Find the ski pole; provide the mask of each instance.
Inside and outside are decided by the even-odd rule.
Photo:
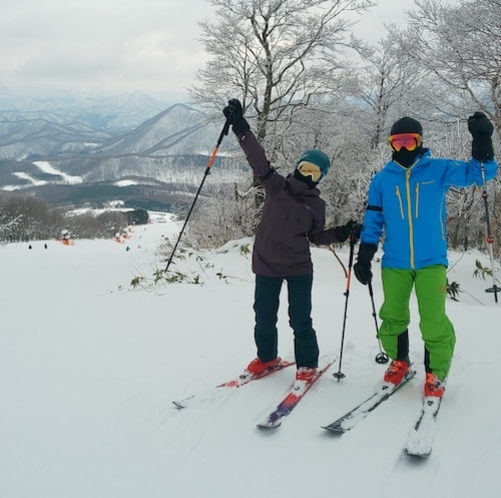
[[[372,315],[374,319],[376,330],[376,336],[378,339],[380,353],[376,354],[375,361],[380,364],[384,364],[388,363],[389,359],[388,355],[384,352],[382,350],[381,342],[379,338],[379,328],[377,320],[377,316],[375,307],[373,289],[371,280],[368,281],[368,288],[371,300],[372,306]]]
[[[374,358],[377,363],[383,364],[388,363],[389,359],[388,355],[384,352],[382,350],[381,342],[379,338],[379,329],[377,321],[377,316],[375,307],[373,290],[371,281],[369,281],[368,285],[372,306],[372,315],[374,319],[376,328],[376,336],[378,340],[380,353]],[[333,247],[329,245],[329,249],[334,255],[342,267],[346,277],[349,275],[344,265],[337,255]]]
[[[377,321],[377,315],[375,307],[373,290],[372,286],[372,282],[370,279],[368,282],[368,288],[370,296],[372,307],[372,315],[374,319],[376,330],[376,336],[378,341],[380,353],[376,355],[375,360],[377,363],[384,364],[388,362],[389,358],[387,354],[383,352],[381,342],[379,338],[379,327]],[[377,172],[374,169],[371,173],[370,183],[374,177]],[[366,195],[365,206],[367,209],[368,201]]]
[[[166,267],[164,271],[167,272],[172,262],[175,253],[183,234],[195,205],[203,186],[206,179],[210,172],[216,156],[224,136],[228,134],[230,124],[227,119],[219,136],[218,140],[210,158],[200,185],[197,191],[193,202],[189,210],[186,218],[178,237],[171,254],[168,260]]]
[[[347,317],[348,303],[350,288],[351,277],[354,255],[354,249],[357,241],[356,232],[359,229],[355,227],[352,230],[350,237],[350,245],[349,260],[347,274],[345,296],[345,303],[342,330],[341,343],[339,361],[339,367],[338,372],[334,373],[333,375],[338,381],[346,377],[341,371],[344,344],[346,324]]]
[[[482,198],[484,202],[486,218],[487,232],[487,241],[489,249],[491,265],[491,270],[493,281],[493,286],[485,290],[485,292],[490,293],[494,293],[495,302],[498,303],[497,293],[500,292],[501,294],[501,287],[496,286],[495,269],[494,262],[493,247],[494,237],[492,236],[490,222],[488,206],[488,198],[486,186],[485,171],[484,163],[482,161],[480,164],[483,187]]]

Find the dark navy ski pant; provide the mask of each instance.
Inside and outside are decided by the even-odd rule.
[[[254,335],[257,348],[257,356],[264,362],[270,361],[276,358],[278,354],[278,337],[277,326],[280,293],[284,279],[287,284],[289,308],[288,306],[289,323],[294,332],[294,350],[297,367],[317,367],[319,352],[316,333],[312,325],[311,313],[312,307],[312,292],[313,274],[288,277],[280,277],[256,276],[254,309],[255,313],[255,326]]]

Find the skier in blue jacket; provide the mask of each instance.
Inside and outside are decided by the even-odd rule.
[[[380,342],[392,361],[383,380],[396,386],[406,378],[410,368],[408,328],[410,321],[409,301],[413,286],[417,297],[420,317],[420,327],[425,346],[425,367],[426,371],[425,396],[442,397],[453,354],[456,339],[454,328],[445,311],[447,281],[446,194],[450,187],[464,187],[483,184],[481,164],[487,181],[498,173],[492,143],[493,126],[484,113],[477,112],[467,120],[472,138],[472,159],[468,161],[432,158],[429,149],[423,147],[422,138],[423,132],[421,124],[413,118],[405,117],[395,122],[391,129],[387,144],[392,152],[392,159],[371,181],[357,261],[354,266],[355,277],[366,286],[372,278],[371,262],[383,236],[382,278],[384,301],[380,311],[382,322],[379,332]]]

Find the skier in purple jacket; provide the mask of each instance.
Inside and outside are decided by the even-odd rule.
[[[284,279],[287,283],[289,307],[289,323],[294,332],[294,349],[297,368],[296,380],[311,381],[317,373],[319,352],[316,334],[311,320],[313,269],[309,244],[324,245],[346,241],[351,234],[356,232],[357,224],[353,220],[343,226],[325,229],[325,203],[321,198],[317,185],[330,169],[330,161],[327,155],[318,149],[306,150],[298,160],[294,172],[285,177],[277,173],[266,158],[265,152],[257,140],[243,114],[241,103],[233,98],[222,111],[237,137],[249,164],[259,178],[266,194],[261,221],[256,231],[252,261],[252,270],[256,274],[254,307],[255,315],[254,337],[257,348],[257,357],[247,366],[247,370],[254,375],[279,367],[277,325],[280,293]]]

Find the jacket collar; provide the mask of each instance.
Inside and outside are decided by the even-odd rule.
[[[292,173],[286,177],[286,181],[289,188],[296,194],[303,196],[308,196],[317,197],[321,194],[318,188],[311,188],[304,182],[294,177]]]
[[[413,169],[429,164],[431,157],[431,152],[429,148],[423,148],[423,152],[416,160],[411,166],[407,167],[400,165],[397,161],[392,160],[387,163],[384,168],[393,171],[399,171],[399,172]]]

